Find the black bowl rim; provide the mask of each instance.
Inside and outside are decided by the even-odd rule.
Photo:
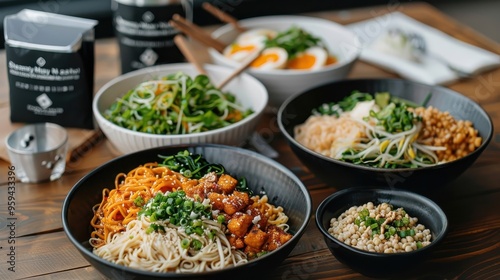
[[[251,157],[255,157],[274,166],[283,172],[297,183],[304,195],[307,210],[306,217],[292,238],[287,244],[292,244],[298,242],[308,226],[311,219],[312,211],[312,200],[308,189],[296,175],[282,164],[276,161],[258,153],[244,148],[220,144],[202,143],[194,143],[190,144],[183,144],[158,147],[151,148],[119,156],[104,163],[94,169],[78,180],[68,193],[63,201],[61,214],[63,229],[67,237],[80,253],[95,261],[112,267],[116,269],[147,277],[174,279],[198,277],[216,277],[218,274],[235,272],[255,262],[264,262],[269,258],[281,251],[286,245],[247,263],[239,266],[232,266],[221,270],[217,270],[198,273],[162,273],[136,269],[116,264],[101,258],[94,254],[81,244],[73,235],[68,228],[69,227],[67,217],[69,203],[72,199],[74,194],[80,185],[89,177],[96,173],[105,166],[112,163],[123,160],[124,158],[149,151],[160,149],[169,149],[205,147],[209,147],[230,150],[234,150],[246,154]]]
[[[311,155],[323,160],[348,167],[357,168],[362,170],[388,173],[406,171],[425,170],[438,168],[442,168],[450,164],[456,164],[460,162],[468,160],[468,158],[473,157],[483,152],[482,151],[487,147],[493,136],[493,124],[490,116],[479,104],[468,97],[448,88],[437,85],[430,85],[418,82],[395,78],[354,78],[348,79],[324,83],[314,87],[310,88],[305,91],[298,93],[286,99],[278,109],[277,117],[277,121],[280,131],[286,138],[286,139],[296,147]],[[325,156],[306,147],[297,141],[293,136],[289,134],[283,122],[283,116],[284,112],[290,103],[299,97],[315,90],[318,88],[325,87],[341,83],[356,83],[375,82],[380,81],[396,82],[426,86],[432,88],[436,88],[444,91],[448,91],[450,94],[463,99],[472,104],[474,108],[486,117],[490,133],[484,137],[481,145],[471,153],[463,157],[456,160],[435,165],[415,168],[394,168],[390,169],[377,167],[373,167],[351,163]]]
[[[447,235],[449,225],[447,217],[445,213],[439,205],[427,197],[423,195],[410,191],[398,189],[387,189],[376,187],[363,188],[361,187],[353,187],[334,192],[322,201],[316,210],[315,217],[316,226],[325,238],[327,238],[343,248],[361,255],[371,257],[384,258],[413,255],[427,252],[440,243],[442,239]],[[327,229],[325,229],[321,223],[325,208],[333,200],[341,196],[348,195],[355,192],[378,193],[376,194],[383,193],[388,194],[394,197],[403,195],[415,198],[437,210],[440,217],[444,217],[443,221],[443,227],[439,232],[435,232],[435,237],[429,245],[414,251],[409,252],[389,253],[378,253],[361,250],[346,244],[340,241],[328,233]],[[400,206],[404,208],[401,204]]]

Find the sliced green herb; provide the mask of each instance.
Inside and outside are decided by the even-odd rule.
[[[135,198],[134,201],[134,205],[138,207],[142,207],[144,204],[144,200],[142,196],[139,196]]]
[[[152,199],[139,211],[138,216],[142,215],[147,216],[152,223],[148,229],[148,234],[154,231],[163,230],[164,227],[155,222],[169,223],[178,226],[183,227],[187,234],[191,234],[204,235],[204,228],[202,220],[211,218],[211,204],[204,204],[187,197],[184,191],[180,190],[174,192],[170,192],[166,194],[159,193]]]

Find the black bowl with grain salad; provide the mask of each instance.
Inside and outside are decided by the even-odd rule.
[[[444,238],[448,228],[447,216],[440,207],[430,199],[416,193],[407,191],[357,187],[346,189],[334,193],[321,202],[316,212],[316,225],[322,234],[329,249],[335,258],[358,272],[371,277],[400,277],[414,270],[421,269],[420,262],[432,257],[432,252]]]
[[[349,79],[321,85],[289,98],[278,110],[278,125],[292,150],[310,170],[328,184],[340,188],[368,185],[383,187],[398,187],[422,193],[435,192],[454,180],[473,164],[490,142],[493,132],[493,127],[490,117],[482,107],[469,98],[448,88],[428,85],[400,79]]]

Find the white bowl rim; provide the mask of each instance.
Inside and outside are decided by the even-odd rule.
[[[319,69],[311,70],[281,69],[247,69],[247,72],[254,74],[256,73],[264,75],[270,74],[280,76],[313,75],[317,73],[326,72],[346,66],[356,60],[360,55],[362,49],[362,45],[359,36],[345,26],[333,21],[327,19],[309,16],[291,15],[272,15],[268,16],[255,17],[239,20],[238,23],[244,27],[248,24],[259,23],[266,20],[269,21],[275,21],[280,22],[284,21],[297,22],[299,26],[300,23],[305,21],[324,24],[334,26],[339,30],[352,36],[354,46],[356,51],[346,59],[334,64],[323,67]],[[238,67],[240,63],[223,57],[218,51],[212,48],[208,48],[208,53],[215,57],[218,57],[223,60],[228,64],[234,67]],[[212,37],[216,38],[235,28],[230,24],[225,24],[212,32]]]
[[[153,66],[129,72],[118,76],[109,81],[98,90],[94,97],[92,106],[94,115],[97,120],[103,124],[108,126],[122,133],[131,134],[137,136],[146,137],[154,139],[162,139],[166,140],[171,139],[185,139],[208,136],[225,132],[234,128],[237,126],[241,126],[251,121],[261,115],[264,111],[267,105],[269,99],[269,95],[266,87],[258,80],[252,76],[246,73],[240,73],[239,75],[245,79],[252,81],[259,89],[254,91],[264,93],[259,108],[253,109],[254,113],[239,121],[230,125],[208,131],[186,134],[155,134],[131,130],[117,125],[103,117],[103,112],[99,111],[98,105],[100,98],[108,88],[121,81],[146,73],[153,73],[161,71],[174,71],[174,69],[181,71],[188,69],[196,69],[191,63],[173,63],[169,64]],[[230,74],[233,70],[231,68],[221,65],[205,64],[204,67],[209,74],[212,71],[226,71]]]

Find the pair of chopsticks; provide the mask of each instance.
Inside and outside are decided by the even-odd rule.
[[[222,22],[228,23],[232,25],[234,28],[240,32],[243,32],[247,30],[238,23],[237,19],[226,13],[208,2],[204,2],[202,5],[203,8],[217,18]]]
[[[221,52],[226,48],[226,44],[210,36],[209,34],[205,33],[203,29],[195,24],[187,20],[179,14],[174,14],[171,19],[169,23],[175,28],[179,30],[185,34],[205,45],[213,48],[219,52]],[[231,24],[234,28],[240,32],[246,31],[246,28],[242,27],[235,18],[216,7],[208,2],[204,2],[202,6],[204,9],[223,22]]]
[[[219,52],[223,52],[226,46],[223,42],[215,39],[205,32],[202,28],[191,22],[187,20],[179,14],[174,14],[169,22],[171,26],[172,26],[187,35],[205,45],[213,48]]]
[[[176,28],[188,36],[209,47],[213,48],[219,52],[223,52],[226,46],[223,42],[215,39],[208,34],[200,27],[187,20],[178,14],[174,14],[169,23],[175,28]],[[207,74],[200,62],[196,58],[188,46],[185,37],[179,34],[174,37],[174,41],[188,61],[192,63],[197,69],[200,74]],[[232,24],[238,31],[244,31],[245,29],[239,25],[236,19],[214,6],[207,2],[205,2],[202,7],[218,18],[222,21]],[[247,59],[232,73],[217,86],[220,89],[250,66],[253,61],[260,55],[261,51],[260,51]]]
[[[206,71],[201,63],[192,52],[188,45],[185,37],[179,34],[174,37],[174,41],[180,50],[189,62],[193,64],[199,73],[202,74],[207,75]],[[254,60],[260,55],[261,51],[259,51],[247,59],[218,85],[217,86],[218,89],[222,89],[226,85],[234,78],[241,74],[245,69],[249,67]]]

